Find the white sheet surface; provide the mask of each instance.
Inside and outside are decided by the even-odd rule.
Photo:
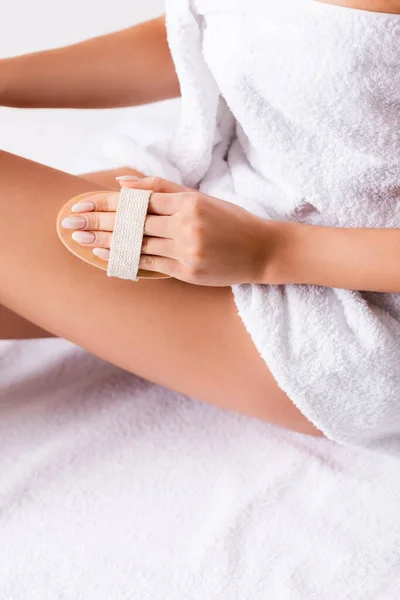
[[[0,597],[9,600],[85,599],[214,600],[306,600],[396,600],[395,586],[400,582],[400,472],[398,460],[383,455],[336,446],[330,441],[289,433],[261,422],[211,407],[148,383],[99,360],[63,340],[1,342],[0,423]]]
[[[64,340],[0,341],[0,598],[7,600],[266,600],[398,600],[400,582],[400,463],[392,457],[335,445],[331,442],[290,433],[246,417],[216,409],[154,385],[99,360]],[[161,105],[138,110],[138,122],[131,121],[131,133],[144,129],[146,112],[148,130],[140,139],[145,144],[161,130],[153,125],[161,118]],[[92,157],[78,157],[84,171]],[[114,142],[109,137],[105,144],[111,152]],[[177,105],[166,104],[171,115]]]

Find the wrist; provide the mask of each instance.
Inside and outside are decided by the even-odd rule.
[[[10,74],[10,59],[4,58],[6,59],[0,59],[0,106],[7,106],[6,98],[7,94],[7,90],[9,86]]]
[[[307,265],[307,260],[306,256],[309,251],[308,246],[310,241],[310,229],[312,226],[306,224],[280,221],[265,221],[265,250],[261,278],[260,283],[276,285],[305,283],[305,273]]]
[[[4,97],[5,96],[6,80],[7,75],[6,74],[6,59],[0,59],[0,106],[3,105]]]

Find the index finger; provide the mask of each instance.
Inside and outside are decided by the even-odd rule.
[[[176,213],[178,209],[182,202],[182,197],[183,193],[165,193],[153,192],[150,197],[149,202],[148,209],[148,213],[152,214],[165,215],[172,215]]]
[[[98,193],[88,193],[87,198],[82,196],[81,200],[72,207],[72,212],[90,212],[94,211],[103,212],[114,212],[117,210],[120,192],[100,192]],[[179,198],[184,192],[176,193],[167,193],[153,192],[150,197],[148,207],[148,213],[162,215],[171,215],[176,212],[183,198]]]

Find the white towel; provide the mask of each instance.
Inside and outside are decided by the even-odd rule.
[[[182,91],[180,121],[172,141],[146,148],[147,174],[172,175],[174,180],[235,203],[264,218],[294,220],[331,226],[400,227],[400,16],[352,9],[306,0],[167,0],[166,15],[168,40]],[[306,285],[245,285],[232,286],[238,311],[255,344],[278,383],[310,421],[336,442],[365,446],[400,455],[400,299],[398,294],[368,293]],[[130,162],[140,169],[136,157]]]
[[[300,435],[193,400],[128,374],[61,339],[0,343],[0,599],[6,600],[313,600],[397,600],[400,596],[400,472],[397,459],[363,449],[344,447],[324,439]]]

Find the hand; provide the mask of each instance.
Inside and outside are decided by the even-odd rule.
[[[140,268],[162,272],[192,284],[214,286],[227,286],[240,283],[262,282],[265,273],[266,259],[271,242],[268,230],[269,221],[259,218],[242,208],[234,204],[160,178],[146,177],[133,181],[119,181],[122,187],[153,190],[149,205],[149,214],[146,221]]]
[[[192,284],[212,286],[227,286],[243,283],[266,283],[272,272],[271,267],[279,238],[274,222],[262,219],[234,204],[160,178],[147,177],[133,181],[121,180],[120,184],[124,187],[153,190],[146,217],[139,269],[157,271]],[[63,227],[79,230],[72,234],[73,239],[83,245],[92,247],[95,254],[106,261],[109,257],[119,193],[111,192],[92,195],[72,208],[74,215],[63,220]]]

